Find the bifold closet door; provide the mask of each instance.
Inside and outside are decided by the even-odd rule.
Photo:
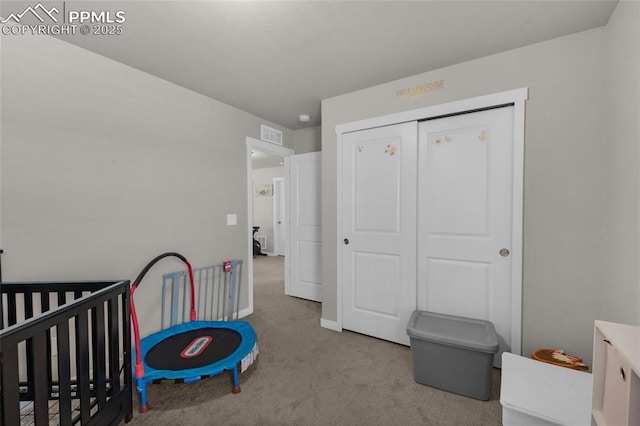
[[[343,317],[343,328],[403,344],[409,344],[406,328],[409,318],[416,306],[416,244],[417,122],[406,123],[344,134],[342,141],[343,222],[341,239],[342,249]]]
[[[501,345],[501,352],[510,348],[511,324],[511,299],[513,155],[513,106],[488,110],[421,122],[419,128],[418,235],[418,308],[428,311],[488,320],[494,323]],[[501,355],[494,357],[500,363]]]

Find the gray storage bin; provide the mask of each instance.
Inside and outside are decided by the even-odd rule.
[[[492,372],[495,354],[499,348],[498,338],[493,324],[487,321],[421,311],[414,311],[407,326],[412,351],[414,380],[418,383],[482,400],[488,400],[490,396]]]

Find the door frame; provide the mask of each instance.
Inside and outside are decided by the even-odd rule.
[[[343,302],[342,251],[343,209],[342,172],[343,166],[342,151],[343,135],[346,133],[413,121],[417,121],[464,113],[501,106],[514,105],[513,150],[513,167],[514,171],[512,193],[513,197],[512,218],[512,244],[511,299],[511,351],[515,354],[521,354],[522,340],[522,277],[523,255],[523,192],[525,113],[525,102],[528,98],[528,87],[516,89],[412,110],[375,117],[338,125],[334,128],[337,138],[337,234],[336,238],[337,268],[337,317],[336,322],[321,320],[321,326],[341,332],[343,324]]]
[[[295,154],[295,150],[276,145],[251,137],[246,137],[246,153],[247,175],[247,258],[247,277],[248,299],[248,306],[247,310],[240,313],[240,318],[253,313],[254,308],[253,267],[253,258],[252,229],[251,229],[253,209],[253,172],[252,151],[259,151],[280,156],[284,158]],[[288,177],[287,162],[285,161],[284,173],[285,179],[285,189],[288,184]],[[285,278],[287,274],[285,271]]]

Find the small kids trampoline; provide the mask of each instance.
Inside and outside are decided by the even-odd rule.
[[[135,377],[141,401],[139,412],[143,413],[149,410],[146,395],[146,385],[156,380],[166,379],[181,380],[187,383],[198,381],[203,377],[216,375],[228,370],[233,373],[233,394],[240,392],[238,372],[238,366],[243,371],[252,364],[257,354],[256,334],[249,322],[233,320],[234,300],[239,300],[239,282],[236,287],[236,275],[242,261],[227,261],[222,264],[197,270],[200,299],[195,298],[194,271],[186,258],[174,251],[157,256],[144,268],[131,287],[131,313],[135,344]],[[187,271],[164,275],[161,330],[142,339],[139,335],[139,329],[133,296],[140,282],[152,266],[160,260],[170,256],[177,257],[187,265]],[[207,318],[212,312],[219,310],[212,308],[212,304],[223,305],[222,320],[197,320],[196,303]],[[165,304],[169,292],[171,297],[170,325],[165,329]],[[188,321],[179,323],[181,306],[185,315],[188,311]]]

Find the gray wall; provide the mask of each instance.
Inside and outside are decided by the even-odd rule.
[[[640,2],[623,1],[619,3],[607,26],[605,45],[606,57],[605,68],[606,72],[605,89],[605,155],[604,159],[605,175],[603,268],[600,317],[616,322],[640,324],[640,52]]]
[[[299,154],[320,151],[322,146],[321,135],[321,127],[319,126],[295,130],[294,133],[294,147],[296,154]]]
[[[8,280],[133,279],[150,259],[165,251],[177,251],[185,255],[195,267],[217,263],[230,258],[246,259],[249,241],[248,235],[246,165],[246,136],[260,137],[260,123],[278,127],[257,117],[59,40],[43,36],[2,36],[1,194],[0,223],[4,278]],[[179,261],[167,260],[153,269],[136,295],[143,335],[157,328],[160,273],[183,268]],[[286,147],[293,148],[293,131],[283,128]],[[226,226],[227,213],[238,214],[238,226]]]
[[[526,104],[524,208],[523,354],[541,347],[558,347],[583,356],[591,362],[593,320],[612,318],[611,308],[601,309],[601,300],[609,290],[608,278],[603,275],[602,249],[605,172],[603,168],[605,120],[603,106],[605,98],[605,27],[545,42],[418,75],[322,101],[323,199],[323,319],[330,321],[337,320],[336,259],[337,255],[336,200],[337,156],[335,126],[342,123],[523,87],[529,87],[529,99]],[[629,312],[637,310],[637,298],[624,298],[624,288],[637,297],[637,232],[627,245],[635,248],[636,260],[623,268],[632,272],[628,283],[618,290],[616,305]],[[444,90],[429,92],[425,96],[408,99],[396,99],[396,90],[442,79],[446,81]],[[637,152],[638,136],[627,130],[629,152]],[[632,190],[630,205],[638,205],[637,183]],[[637,155],[630,160],[637,176]],[[637,58],[639,52],[625,51],[620,53]],[[616,98],[624,106],[634,106],[626,99]],[[637,317],[625,315],[626,322],[637,322]],[[631,222],[637,226],[638,216]]]

